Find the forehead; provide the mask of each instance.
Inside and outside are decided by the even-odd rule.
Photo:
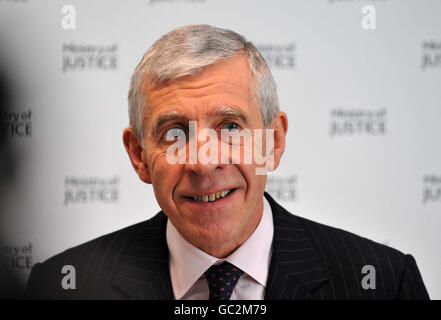
[[[255,101],[253,94],[254,80],[249,69],[248,63],[243,56],[237,56],[206,67],[194,74],[163,82],[156,84],[145,83],[143,89],[148,101],[148,109],[144,116],[144,122],[153,121],[158,114],[175,110],[189,113],[189,117],[193,117],[201,113],[215,111],[214,109],[227,105],[236,107],[241,109],[245,112],[250,112]]]

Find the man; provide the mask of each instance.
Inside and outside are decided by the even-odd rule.
[[[123,141],[133,166],[140,179],[152,186],[162,211],[149,220],[102,237],[66,251],[33,268],[28,285],[27,296],[33,298],[92,299],[208,299],[212,300],[235,299],[429,299],[414,258],[393,249],[341,230],[322,225],[290,214],[265,193],[266,176],[262,171],[276,169],[283,155],[288,122],[286,114],[279,111],[276,86],[266,63],[254,46],[234,32],[205,25],[191,25],[171,31],[155,43],[147,52],[133,73],[129,95],[130,128],[124,130]],[[63,287],[62,267],[74,266],[76,274],[75,289]],[[266,148],[265,161],[245,161],[248,155],[261,147]],[[247,145],[245,133],[255,133],[250,138]],[[207,138],[210,142],[209,148],[202,151]],[[201,161],[209,152],[211,161]],[[271,133],[263,138],[262,131]]]

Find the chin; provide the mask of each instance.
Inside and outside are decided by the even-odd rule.
[[[197,239],[202,245],[219,246],[223,245],[229,242],[233,239],[231,234],[232,226],[224,225],[220,228],[206,228],[199,230]]]

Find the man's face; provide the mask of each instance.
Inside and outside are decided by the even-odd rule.
[[[142,180],[153,185],[156,198],[161,208],[181,234],[194,245],[211,254],[219,257],[231,253],[231,248],[236,248],[246,240],[255,229],[262,215],[263,203],[263,195],[267,176],[256,174],[256,163],[221,164],[219,159],[218,164],[190,164],[188,160],[188,139],[189,121],[197,121],[197,133],[208,128],[215,130],[220,137],[221,129],[240,130],[247,128],[254,132],[254,129],[265,129],[260,109],[252,92],[253,80],[246,61],[241,55],[219,63],[209,66],[194,75],[182,77],[161,83],[152,85],[146,81],[143,89],[148,97],[148,108],[144,115],[145,148],[141,152],[141,158],[146,170],[137,170]],[[179,135],[185,133],[187,137],[187,158],[184,164],[171,164],[167,159],[167,150],[174,141],[166,141],[166,135]],[[214,201],[203,201],[205,196],[223,194],[224,190],[230,193]],[[198,141],[197,150],[206,142]],[[201,196],[202,200],[194,200],[195,196]],[[239,148],[243,152],[244,148],[243,143]],[[219,151],[221,142],[219,138]]]

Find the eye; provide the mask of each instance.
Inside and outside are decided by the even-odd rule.
[[[229,122],[225,123],[222,127],[222,129],[225,129],[231,131],[236,130],[238,131],[240,127],[237,123],[233,122]]]
[[[186,138],[186,136],[185,131],[181,128],[177,127],[173,127],[175,128],[168,129],[166,133],[166,140],[169,141],[174,141],[176,137],[177,138],[181,137]]]

